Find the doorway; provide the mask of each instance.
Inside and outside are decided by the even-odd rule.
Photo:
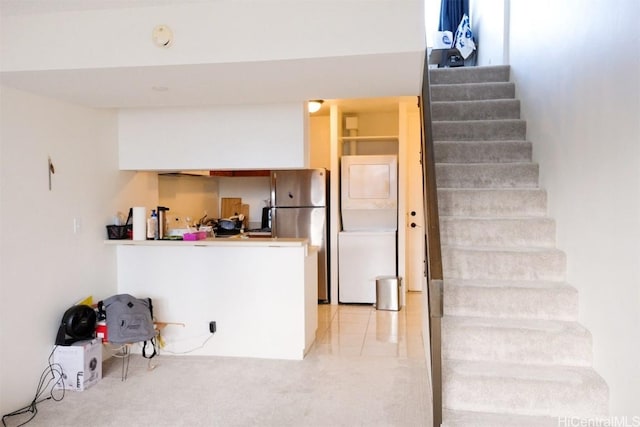
[[[339,160],[342,154],[358,153],[363,154],[378,154],[392,150],[398,157],[399,182],[398,195],[398,249],[397,253],[398,275],[403,281],[402,285],[405,290],[418,291],[422,289],[424,270],[424,238],[421,177],[420,150],[420,127],[417,97],[388,97],[379,98],[325,100],[320,111],[309,116],[310,154],[310,167],[323,167],[331,171],[330,195],[331,203],[330,211],[331,285],[331,304],[337,304],[338,286],[338,233],[341,229],[340,214]],[[347,126],[347,118],[357,117],[357,129],[353,129],[353,121]]]

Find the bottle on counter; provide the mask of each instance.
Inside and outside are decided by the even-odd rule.
[[[158,219],[157,214],[155,209],[153,209],[150,218],[147,219],[147,239],[149,240],[158,239]]]

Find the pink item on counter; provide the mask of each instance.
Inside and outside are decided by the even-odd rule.
[[[202,231],[198,231],[196,232],[183,234],[183,240],[190,241],[202,240],[206,239],[206,232]]]

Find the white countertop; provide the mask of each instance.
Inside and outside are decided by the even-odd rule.
[[[204,240],[191,241],[183,240],[143,240],[137,241],[125,239],[121,240],[105,240],[105,244],[112,245],[147,246],[223,246],[236,247],[240,246],[245,247],[283,247],[308,246],[308,239],[304,238],[282,238],[260,237],[249,237],[237,235],[230,237],[208,238]],[[312,250],[315,247],[308,247]]]

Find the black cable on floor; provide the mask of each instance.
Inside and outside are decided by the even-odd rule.
[[[48,358],[48,365],[42,373],[38,385],[34,398],[29,405],[9,413],[2,415],[2,423],[4,427],[7,427],[6,419],[16,416],[28,413],[32,413],[31,417],[16,427],[25,425],[35,418],[38,412],[37,405],[42,402],[48,400],[60,401],[64,398],[65,392],[63,374],[61,365],[52,363],[52,358],[54,353],[58,346],[54,347]],[[58,398],[54,394],[55,387],[59,383],[61,394]],[[43,397],[48,390],[49,396]]]

